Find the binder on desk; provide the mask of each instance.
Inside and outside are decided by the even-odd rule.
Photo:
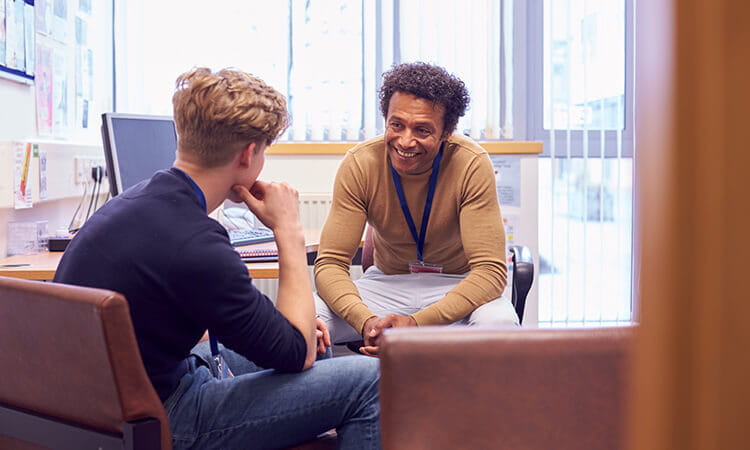
[[[237,249],[243,262],[273,262],[278,261],[278,251],[275,249]]]

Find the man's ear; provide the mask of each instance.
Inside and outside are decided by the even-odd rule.
[[[240,153],[239,158],[239,163],[242,168],[247,168],[249,167],[255,150],[256,144],[255,142],[251,142],[244,147]]]
[[[447,141],[449,137],[453,134],[452,132],[444,131],[441,136],[440,139],[442,141]]]

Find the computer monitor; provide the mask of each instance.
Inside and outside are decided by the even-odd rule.
[[[169,168],[173,165],[177,147],[177,139],[173,118],[168,116],[141,115],[118,113],[103,113],[102,118],[102,137],[110,188],[110,192],[113,197],[141,181],[149,178],[158,170]]]

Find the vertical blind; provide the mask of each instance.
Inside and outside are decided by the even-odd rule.
[[[293,122],[283,139],[295,141],[355,141],[382,133],[383,125],[377,93],[382,73],[394,63],[420,61],[440,64],[466,82],[472,98],[471,108],[459,124],[459,131],[478,139],[508,138],[512,136],[513,81],[512,76],[512,1],[482,0],[461,3],[450,0],[291,0],[287,2],[269,2],[261,0],[222,2],[209,7],[199,0],[163,0],[156,2],[131,0],[117,2],[115,14],[117,110],[123,112],[170,115],[174,78],[196,65],[213,68],[236,67],[259,76],[287,96]]]
[[[625,139],[633,122],[626,119],[626,99],[632,98],[632,91],[625,82],[628,71],[632,71],[632,63],[626,63],[627,10],[625,0],[543,0],[543,107],[540,133],[545,142],[548,158],[540,158],[540,252],[541,260],[539,325],[562,326],[615,325],[629,322],[631,318],[632,200],[632,140]]]

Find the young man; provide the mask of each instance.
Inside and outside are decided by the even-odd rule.
[[[201,67],[178,77],[173,100],[178,146],[175,164],[109,201],[83,226],[65,252],[54,281],[119,291],[127,298],[145,368],[167,411],[175,448],[225,449],[244,448],[278,448],[300,443],[336,427],[341,447],[356,449],[379,448],[378,365],[365,357],[328,359],[315,362],[317,350],[322,353],[330,342],[325,325],[317,325],[298,210],[298,193],[286,184],[256,180],[264,164],[264,150],[287,128],[288,116],[284,97],[261,80],[243,72],[225,69],[215,73]],[[247,269],[230,243],[225,229],[207,215],[227,198],[243,202],[275,235],[279,256],[279,286],[276,307],[252,285]],[[212,358],[203,351],[190,352],[207,329],[229,349],[222,351],[233,377],[225,369],[215,376],[211,374]]]
[[[334,343],[365,339],[365,354],[376,355],[382,330],[389,327],[461,323],[483,325],[518,325],[518,318],[509,300],[500,297],[506,285],[505,238],[495,187],[494,171],[486,151],[469,138],[453,133],[469,102],[469,95],[463,82],[440,67],[422,63],[397,65],[386,73],[380,93],[381,111],[386,121],[385,135],[359,144],[348,152],[336,175],[332,209],[323,229],[315,271],[317,289],[316,310],[326,322]],[[355,283],[349,278],[349,265],[361,239],[365,223],[372,227],[374,240],[374,265]]]

